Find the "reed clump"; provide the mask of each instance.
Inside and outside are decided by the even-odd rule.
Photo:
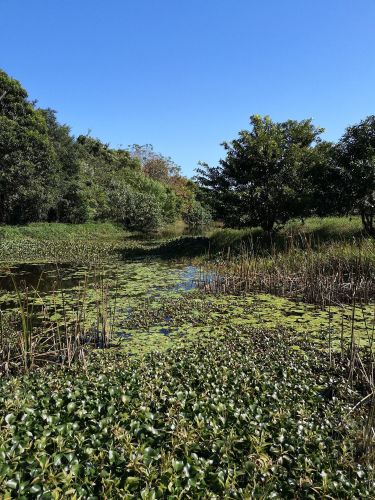
[[[113,333],[113,319],[115,310],[109,288],[102,275],[98,274],[93,284],[89,284],[87,277],[82,280],[76,291],[75,304],[67,306],[61,281],[54,294],[59,296],[59,308],[55,301],[47,304],[39,293],[38,287],[21,287],[11,274],[17,299],[17,309],[10,311],[0,311],[0,375],[6,375],[29,371],[49,364],[70,367],[72,363],[78,361],[84,363],[87,350],[93,347],[105,348],[109,346]],[[88,313],[89,302],[87,298],[89,286],[93,287],[96,299],[94,308],[90,304],[90,313]]]
[[[244,246],[239,253],[232,254],[230,247],[221,258],[209,263],[207,272],[202,274],[199,285],[204,290],[216,293],[269,293],[323,306],[331,304],[351,304],[355,295],[357,302],[369,303],[375,299],[375,245],[372,240],[362,239],[345,242],[337,242],[329,244],[319,244],[304,235],[290,238],[284,251],[271,247],[266,255],[250,245]]]

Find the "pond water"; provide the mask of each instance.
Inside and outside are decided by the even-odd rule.
[[[134,308],[145,307],[152,307],[154,302],[159,302],[167,298],[177,297],[187,291],[194,289],[200,270],[190,265],[182,265],[153,260],[147,261],[116,261],[99,266],[41,264],[23,264],[0,269],[0,310],[7,313],[19,309],[19,292],[23,306],[33,310],[34,324],[42,323],[43,318],[59,322],[74,321],[79,311],[83,310],[87,324],[96,320],[98,313],[103,314],[103,307],[115,326],[117,335],[126,338],[122,325]]]
[[[341,308],[333,307],[328,310],[321,310],[315,306],[268,295],[255,295],[239,296],[191,294],[201,276],[201,270],[193,266],[170,261],[146,260],[130,261],[114,260],[99,267],[87,265],[23,264],[7,268],[0,268],[0,310],[3,315],[11,315],[13,311],[19,311],[20,303],[32,314],[34,327],[53,321],[61,326],[83,320],[88,329],[98,324],[98,318],[108,320],[114,338],[131,352],[135,353],[171,347],[177,341],[183,344],[184,340],[199,341],[207,335],[215,335],[226,330],[245,326],[273,328],[282,325],[310,338],[316,338],[325,342],[329,331],[339,339],[342,333],[349,339],[354,319],[359,342],[367,344],[374,331],[374,306],[356,310],[354,315],[349,307]]]
[[[54,293],[61,288],[66,291],[79,289],[85,283],[91,284],[103,279],[107,285],[117,284],[117,291],[121,294],[125,293],[130,296],[141,296],[148,297],[153,295],[157,292],[174,289],[182,291],[192,289],[195,284],[199,271],[196,267],[189,265],[182,265],[156,261],[135,261],[131,262],[115,261],[99,266],[89,266],[48,263],[38,264],[21,264],[10,267],[0,268],[0,291],[3,299],[12,296],[16,289],[24,290],[28,289],[37,291],[42,296]]]

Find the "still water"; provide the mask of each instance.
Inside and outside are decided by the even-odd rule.
[[[132,328],[131,319],[135,311],[157,308],[167,300],[179,297],[196,287],[196,281],[199,277],[199,270],[193,266],[161,261],[116,261],[99,266],[41,264],[22,264],[8,268],[4,267],[0,268],[0,312],[2,317],[19,315],[20,305],[32,319],[32,323],[36,327],[53,323],[64,327],[78,320],[85,323],[87,329],[94,328],[100,318],[106,317],[115,337],[122,341],[133,341],[136,335],[137,349],[151,348],[153,343],[158,345],[160,337],[169,337],[168,342],[181,334],[168,328],[168,318],[159,326],[141,332],[138,326]]]

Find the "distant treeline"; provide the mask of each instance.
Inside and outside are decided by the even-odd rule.
[[[0,224],[22,224],[37,221],[80,223],[90,220],[95,221],[109,220],[121,223],[130,230],[152,231],[182,218],[191,226],[206,224],[210,219],[210,214],[197,199],[197,185],[182,176],[179,167],[169,158],[154,152],[151,145],[135,145],[126,149],[115,149],[88,135],[75,138],[71,133],[69,126],[60,124],[56,118],[56,112],[50,109],[41,109],[28,99],[28,95],[19,82],[9,77],[4,71],[0,70]]]
[[[251,130],[242,130],[234,141],[222,143],[227,155],[214,167],[202,163],[196,179],[205,194],[203,198],[210,204],[216,217],[222,219],[227,226],[238,227],[253,227],[260,226],[268,232],[286,223],[289,219],[319,216],[359,214],[366,232],[375,237],[374,219],[375,211],[375,116],[369,116],[358,124],[348,127],[337,144],[320,139],[324,129],[314,126],[311,119],[300,121],[289,120],[281,123],[274,122],[267,116],[254,115],[250,118]]]

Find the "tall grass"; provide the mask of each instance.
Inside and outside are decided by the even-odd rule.
[[[224,255],[229,247],[233,254],[246,248],[259,255],[266,255],[272,252],[285,252],[289,247],[292,238],[294,245],[303,247],[307,239],[313,247],[319,247],[323,243],[327,243],[331,244],[335,242],[341,243],[367,238],[363,232],[360,219],[357,217],[350,218],[340,217],[331,217],[321,218],[313,217],[307,219],[303,222],[299,221],[291,221],[279,230],[271,233],[267,233],[260,228],[249,228],[239,229],[223,228],[215,230],[207,234],[210,252],[213,254],[221,253]]]
[[[202,276],[200,287],[210,292],[241,293],[269,293],[323,306],[345,304],[351,304],[355,295],[357,302],[368,303],[375,299],[375,244],[372,240],[360,239],[347,242],[335,242],[331,244],[318,244],[305,235],[300,235],[290,238],[283,252],[274,247],[269,248],[268,253],[259,252],[257,248],[245,245],[240,252],[233,253],[229,247],[223,258],[209,263],[207,274]]]
[[[87,299],[89,286],[87,275],[79,285],[73,307],[67,307],[61,279],[54,294],[59,296],[59,309],[56,301],[52,301],[52,305],[46,305],[39,293],[38,286],[34,288],[27,287],[22,289],[17,283],[10,272],[17,298],[17,311],[0,311],[0,374],[5,375],[28,371],[49,364],[64,366],[69,366],[76,361],[84,362],[85,356],[88,350],[93,347],[105,348],[109,346],[113,335],[113,323],[116,312],[116,301],[113,305],[112,297],[102,274],[98,273],[94,279],[95,301],[95,307],[88,317],[88,311],[89,303]]]

